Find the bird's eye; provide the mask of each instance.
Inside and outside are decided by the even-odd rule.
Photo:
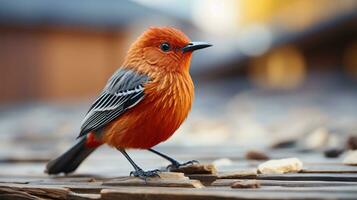
[[[160,45],[160,49],[165,52],[168,52],[170,49],[170,44],[166,42],[165,42]]]

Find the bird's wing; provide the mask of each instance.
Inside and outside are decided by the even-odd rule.
[[[101,94],[94,102],[87,113],[82,123],[81,130],[78,138],[92,131],[98,130],[119,116],[123,113],[128,109],[134,106],[141,101],[144,97],[144,88],[143,84],[150,80],[148,77],[149,76],[141,75],[132,70],[124,69],[119,69],[108,81],[104,89]]]

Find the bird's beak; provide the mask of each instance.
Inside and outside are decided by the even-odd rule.
[[[190,52],[200,49],[206,48],[212,46],[211,44],[204,42],[191,42],[184,47],[182,49],[183,52]]]

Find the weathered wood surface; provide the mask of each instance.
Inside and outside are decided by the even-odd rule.
[[[232,160],[232,164],[219,166],[214,170],[206,165],[187,166],[181,170],[186,174],[167,172],[161,173],[161,178],[151,178],[146,180],[125,176],[131,170],[129,165],[120,166],[117,173],[117,166],[113,163],[113,157],[105,157],[100,160],[83,164],[92,167],[84,173],[80,169],[76,174],[68,176],[48,176],[42,173],[45,163],[18,162],[0,163],[0,199],[23,199],[27,200],[58,199],[91,200],[114,199],[156,199],[183,199],[262,199],[357,199],[357,166],[344,166],[339,159],[328,160],[313,153],[297,153],[289,152],[289,154],[302,159],[304,163],[304,169],[300,173],[282,174],[258,174],[256,168],[262,161],[245,160],[244,153],[240,155],[229,156],[228,150],[220,151],[208,155],[203,152],[195,152],[190,158],[184,149],[183,154],[178,156],[180,160],[197,159],[209,163],[220,157],[227,157]],[[139,154],[134,156],[144,165],[151,169],[157,165],[156,161]],[[270,156],[278,158],[279,153],[266,153]],[[113,167],[113,171],[103,171],[109,166]],[[88,171],[97,174],[87,174]],[[201,174],[200,170],[207,170]],[[162,167],[167,165],[163,162]]]
[[[249,189],[228,189],[218,190],[214,189],[208,190],[209,189],[192,190],[174,189],[172,188],[164,190],[156,190],[153,188],[137,188],[129,190],[128,188],[119,188],[114,190],[110,190],[106,189],[101,191],[102,199],[130,199],[161,200],[183,200],[190,199],[205,200],[209,199],[215,200],[238,199],[277,199],[275,200],[284,199],[356,199],[356,193],[342,193],[339,195],[333,192],[326,191],[326,193],[321,193],[321,191],[311,191],[308,193],[302,193],[302,191],[281,191],[273,189],[271,190]]]

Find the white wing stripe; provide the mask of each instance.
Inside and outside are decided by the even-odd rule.
[[[109,112],[108,111],[115,109],[115,107],[118,107],[122,105],[125,101],[121,101],[119,100],[123,99],[123,96],[120,96],[115,102],[120,101],[118,105],[117,105],[110,107],[106,107],[103,109],[99,109],[94,111],[106,111],[109,113],[103,115],[99,115],[99,114],[95,112],[91,117],[89,117],[84,125],[85,126],[89,124],[93,124],[90,126],[93,128],[97,128],[98,124],[105,122],[112,121],[110,120],[114,119],[117,114],[124,111],[125,110],[119,109],[111,113]],[[126,96],[129,98],[127,99],[133,99],[139,95],[140,94],[142,94],[142,91],[130,97]],[[136,105],[142,98],[141,98],[132,105],[127,108],[128,109]],[[110,114],[109,117],[107,114]],[[97,116],[98,115],[100,116]]]
[[[116,96],[112,95],[111,94],[108,100],[103,107],[106,108],[110,107],[112,104],[111,104],[114,99],[116,99]]]
[[[103,98],[103,100],[101,100],[101,101],[96,107],[96,108],[100,108],[103,107],[103,103],[104,105],[105,103],[109,97],[108,93],[107,95],[106,93]]]

